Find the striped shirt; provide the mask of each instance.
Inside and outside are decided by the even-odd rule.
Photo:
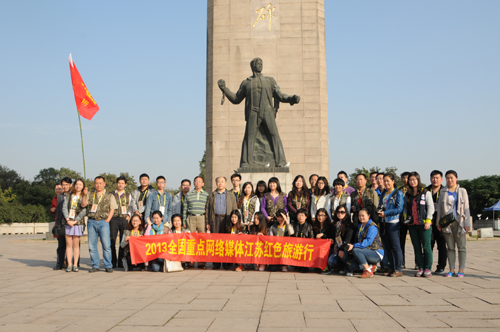
[[[208,193],[202,189],[200,192],[193,190],[187,193],[184,200],[183,217],[183,222],[186,224],[187,214],[205,214],[205,208],[208,197]]]

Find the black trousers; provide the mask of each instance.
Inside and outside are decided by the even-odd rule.
[[[437,226],[433,224],[432,227],[431,246],[432,250],[434,250],[434,246],[437,242],[438,258],[437,270],[438,269],[445,269],[447,262],[447,249],[446,242],[444,236],[442,232],[438,230]]]
[[[112,258],[112,262],[113,268],[119,267],[123,267],[122,259],[124,256],[123,248],[119,247],[119,252],[117,258],[116,245],[116,241],[119,232],[119,239],[121,240],[123,236],[124,232],[127,228],[128,221],[124,218],[119,217],[117,218],[112,218],[110,221],[110,230],[111,246],[110,244]]]
[[[65,263],[66,245],[65,235],[61,235],[63,236],[58,236],[58,246],[56,251],[57,255],[57,265],[58,265],[62,268],[63,268]]]
[[[405,248],[406,238],[408,231],[408,225],[403,224],[405,223],[400,222],[400,243],[402,254],[402,266],[405,267],[406,267],[405,260]]]
[[[224,215],[224,217],[220,216],[215,216],[215,219],[213,223],[214,227],[210,231],[213,233],[225,233],[227,228],[225,219],[226,219]],[[213,265],[213,269],[218,269],[221,267],[221,263],[215,263],[214,261]],[[224,269],[227,269],[228,264],[224,263],[222,265]]]

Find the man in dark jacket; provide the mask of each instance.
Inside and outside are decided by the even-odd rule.
[[[434,273],[435,274],[441,275],[445,273],[444,269],[445,269],[447,261],[447,251],[446,242],[444,237],[442,231],[438,230],[437,225],[437,204],[439,197],[440,190],[443,188],[442,184],[443,177],[442,173],[438,170],[433,170],[430,175],[431,185],[425,188],[430,191],[432,195],[433,203],[434,201],[435,211],[432,220],[432,228],[431,247],[433,251],[434,246],[437,242],[438,256],[438,262],[436,270]]]
[[[206,222],[205,222],[207,231],[214,233],[225,233],[229,224],[229,217],[232,211],[238,209],[235,195],[226,190],[226,183],[227,181],[225,177],[216,177],[216,183],[217,189],[209,195],[205,209]],[[213,269],[216,270],[220,268],[221,263],[213,263]]]
[[[63,190],[63,193],[60,193],[57,197],[56,217],[55,224],[57,225],[61,225],[65,223],[62,212],[63,206],[64,198],[68,196],[71,190],[72,183],[72,179],[68,177],[64,177],[61,182],[61,186]],[[65,235],[61,236],[58,236],[57,261],[56,265],[52,270],[59,270],[63,268],[65,262],[66,244]]]

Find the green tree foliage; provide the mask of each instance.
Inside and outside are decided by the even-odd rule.
[[[3,202],[11,203],[16,201],[17,197],[15,194],[13,189],[11,188],[9,188],[5,190],[0,189],[0,201],[5,201]]]
[[[15,222],[20,223],[36,223],[34,222],[42,223],[49,222],[49,218],[47,212],[43,206],[27,205],[12,204],[0,199],[0,224],[10,224]]]
[[[500,175],[493,175],[491,176],[483,176],[470,180],[459,180],[459,185],[466,189],[468,194],[469,199],[470,213],[473,219],[477,219],[480,214],[482,219],[486,219],[486,217],[492,218],[493,212],[485,212],[484,209],[497,203],[500,199]],[[495,212],[496,217],[500,216],[500,212]]]
[[[137,188],[137,184],[133,176],[129,175],[129,173],[127,172],[122,172],[117,176],[116,174],[110,173],[103,173],[99,174],[99,175],[104,177],[106,182],[106,191],[115,191],[117,188],[116,183],[116,179],[120,176],[124,176],[127,180],[127,185],[125,189],[126,192],[131,193]],[[93,181],[89,181],[87,185],[89,187],[89,191],[94,189],[94,183]]]
[[[200,162],[199,160],[199,165],[200,171],[199,176],[201,176],[204,180],[205,184],[206,182],[206,150],[205,150],[202,158]],[[203,186],[203,190],[206,190],[205,185]]]
[[[51,167],[52,168],[49,168],[43,169],[39,171],[38,175],[35,176],[33,183],[33,185],[40,185],[48,187],[54,188],[56,183],[60,183],[61,179],[59,175],[59,170],[57,170]]]
[[[16,171],[12,170],[5,166],[1,165],[0,166],[0,187],[2,190],[6,190],[9,188],[13,188],[23,180],[23,179]]]
[[[354,172],[349,175],[348,185],[354,188],[356,188],[356,176],[361,173],[366,175],[367,181],[367,185],[371,185],[370,178],[370,173],[372,172],[376,172],[391,173],[394,175],[396,183],[395,185],[398,189],[399,188],[404,185],[397,171],[397,167],[387,167],[382,171],[381,167],[376,166],[368,169],[364,167],[360,168],[356,168]]]

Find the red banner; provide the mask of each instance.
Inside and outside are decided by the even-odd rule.
[[[131,237],[129,242],[132,264],[137,264],[153,260],[157,258],[162,258],[174,261],[231,263],[246,264],[285,265],[308,267],[326,268],[331,243],[329,240],[288,237],[244,235],[193,233],[181,233],[149,236]]]
[[[87,89],[79,72],[72,60],[71,54],[70,53],[69,60],[71,77],[77,109],[80,115],[90,121],[100,108],[98,106],[91,95]]]

